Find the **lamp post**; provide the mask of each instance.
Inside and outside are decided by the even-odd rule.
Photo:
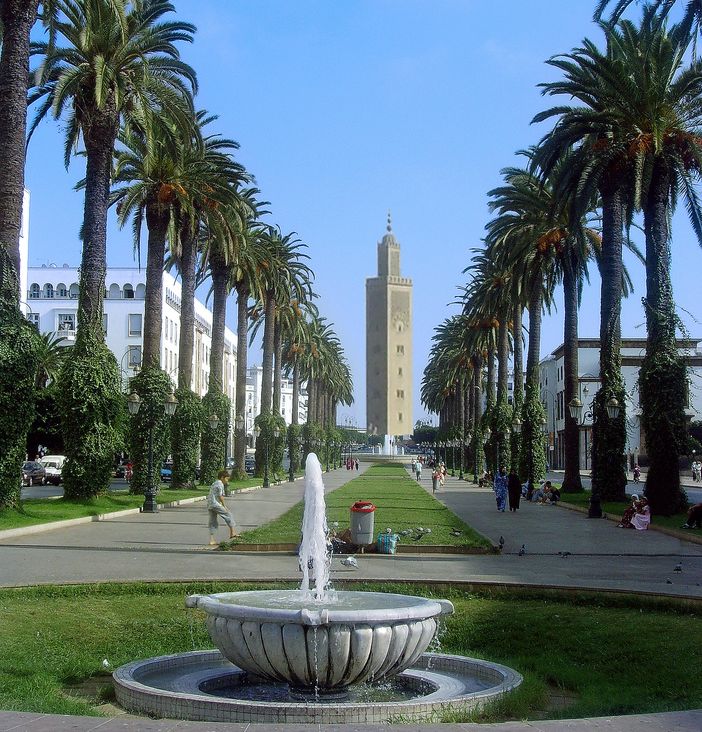
[[[588,411],[583,416],[583,405],[578,397],[574,397],[569,403],[568,406],[571,417],[581,426],[584,424],[586,419],[592,417],[592,413]],[[602,518],[601,498],[595,482],[593,482],[588,513],[588,518]],[[610,420],[615,420],[618,416],[621,408],[617,399],[613,395],[605,404],[607,415]]]
[[[235,430],[235,440],[244,440],[245,438],[243,431],[245,427],[245,419],[242,414],[238,414],[235,418],[234,422]],[[237,466],[238,470],[244,472],[245,470],[245,465]],[[237,451],[235,445],[235,456]],[[244,455],[245,453],[245,447],[244,449]]]
[[[145,490],[145,494],[144,503],[141,509],[142,513],[154,513],[158,512],[158,506],[156,500],[157,489],[154,478],[153,453],[153,432],[157,416],[155,413],[155,405],[151,405],[147,414],[148,436],[147,477],[147,484]],[[127,399],[129,414],[135,417],[140,410],[141,404],[141,400],[139,396],[136,392],[132,392]],[[164,411],[167,417],[171,417],[175,413],[178,402],[172,391],[167,396],[164,402]]]
[[[267,430],[263,435],[264,449],[264,466],[263,487],[270,487],[269,474],[269,438]],[[254,433],[257,439],[263,433],[258,425],[254,429]],[[279,430],[276,428],[274,432],[276,438],[279,434]]]
[[[455,478],[455,454],[456,440],[454,439],[449,442],[451,443],[450,444],[452,449],[452,459],[451,476]]]

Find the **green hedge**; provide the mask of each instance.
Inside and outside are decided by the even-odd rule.
[[[196,470],[198,461],[203,418],[202,417],[202,403],[200,397],[188,389],[179,389],[176,393],[178,404],[175,414],[171,421],[171,451],[173,459],[172,480],[172,488],[191,488],[195,486],[196,480]]]

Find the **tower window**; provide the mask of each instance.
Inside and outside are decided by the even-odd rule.
[[[398,369],[398,376],[403,376],[403,369],[404,368],[400,367]]]
[[[404,397],[404,390],[398,389],[397,391],[396,389],[396,394],[397,398],[399,398],[403,399]]]
[[[403,414],[404,413],[400,412],[398,414],[398,421],[401,422],[403,421]]]
[[[396,351],[398,355],[403,355],[404,353],[404,345],[399,345],[396,347]]]

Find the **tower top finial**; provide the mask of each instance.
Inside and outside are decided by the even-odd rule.
[[[392,232],[392,227],[391,214],[390,210],[388,210],[387,221],[387,227],[386,227],[388,232]]]

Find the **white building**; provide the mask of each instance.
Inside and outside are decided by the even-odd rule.
[[[108,346],[118,361],[124,390],[128,389],[129,379],[141,366],[145,301],[145,269],[109,267],[106,274],[103,322]],[[34,323],[42,333],[52,333],[65,338],[68,346],[74,342],[76,334],[79,285],[77,268],[65,264],[27,268],[27,318]],[[163,272],[162,328],[160,365],[169,375],[175,386],[178,379],[178,358],[180,331],[181,284],[169,272]],[[195,299],[195,332],[191,389],[202,397],[207,391],[212,329],[212,313],[203,303]],[[234,403],[236,376],[236,335],[226,327],[223,369],[223,390]]]
[[[565,411],[568,407],[565,401],[564,382],[564,347],[562,343],[553,353],[540,362],[540,393],[547,417],[546,431],[550,467],[557,469],[564,468],[564,447]],[[621,342],[622,375],[626,394],[626,419],[627,435],[626,452],[631,462],[646,454],[645,438],[640,422],[640,411],[638,385],[638,375],[646,349],[646,340],[623,338]],[[599,367],[600,339],[578,339],[578,386],[577,395],[583,404],[580,432],[580,468],[586,470],[591,469],[592,419],[592,405],[594,397],[600,387]],[[693,420],[701,419],[702,414],[702,352],[699,347],[699,341],[678,339],[679,352],[687,357],[690,386],[686,414]]]
[[[263,367],[258,365],[252,365],[248,370],[246,389],[246,435],[253,435],[254,419],[260,413]],[[281,384],[281,399],[280,412],[288,426],[292,423],[293,391],[291,380],[283,378]],[[298,424],[304,424],[307,420],[307,394],[305,389],[301,387],[298,409]]]

